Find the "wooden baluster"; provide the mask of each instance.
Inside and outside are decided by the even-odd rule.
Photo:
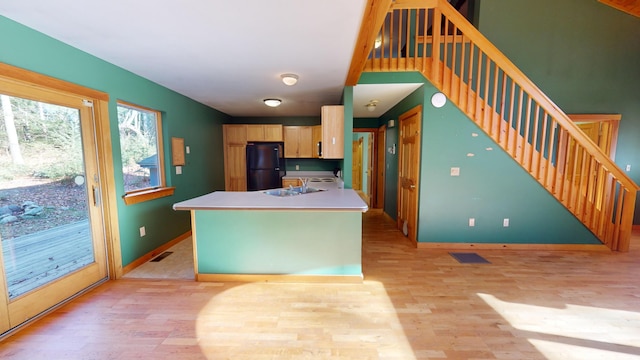
[[[514,158],[521,164],[523,163],[523,159],[518,148],[518,143],[521,136],[523,118],[522,111],[523,95],[524,91],[520,86],[518,92],[519,94],[518,99],[517,114],[515,118],[517,122],[516,121],[515,135],[512,140],[513,142],[512,148]]]
[[[586,201],[587,197],[588,173],[588,153],[585,148],[582,151],[582,158],[580,170],[580,179],[577,194],[577,209],[578,217],[583,223],[585,218]]]
[[[538,150],[538,145],[540,129],[539,127],[540,113],[540,106],[536,101],[534,104],[536,110],[535,111],[533,129],[532,150],[531,157],[532,175],[537,179],[539,178],[540,168],[540,155],[542,148],[542,146],[539,147],[540,150]]]
[[[457,37],[457,32],[455,24],[449,23],[451,30],[452,35],[451,40],[451,73],[449,83],[450,81],[450,99],[456,99],[455,79],[456,75],[457,51],[457,43],[456,45]]]
[[[522,163],[526,170],[531,174],[531,163],[530,159],[531,147],[529,140],[531,129],[530,130],[531,123],[531,119],[532,113],[531,115],[532,100],[531,96],[527,93],[527,106],[525,124],[525,130],[523,139],[522,144],[522,151],[521,158],[523,159]]]
[[[473,79],[474,79],[473,75],[475,67],[474,66],[475,56],[474,58],[475,48],[475,44],[469,39],[469,61],[467,77],[467,99],[465,113],[475,121],[475,103],[474,94]]]
[[[622,211],[624,199],[624,195],[625,190],[623,186],[616,179],[617,183],[617,187],[619,187],[618,194],[618,200],[616,205],[616,211],[613,229],[613,238],[611,246],[612,250],[618,250],[619,248],[620,242]]]
[[[464,81],[465,77],[465,69],[467,69],[467,60],[466,53],[465,36],[462,32],[460,43],[460,53],[461,51],[460,60],[460,72],[458,80],[458,98],[459,108],[466,109],[466,102],[467,96],[464,94],[468,91]]]
[[[487,119],[490,114],[489,111],[490,110],[489,105],[489,86],[490,82],[489,76],[491,73],[491,61],[487,55],[486,57],[487,61],[486,64],[484,80],[484,93],[483,102],[484,110],[482,113],[482,127],[489,133],[491,133],[491,125],[488,129],[484,127],[488,123]],[[494,139],[495,139],[495,135],[492,135]]]
[[[512,137],[514,118],[513,120],[514,114],[514,109],[516,101],[516,82],[511,79],[511,91],[509,94],[509,116],[507,117],[509,125],[507,128],[507,136],[505,148],[510,155],[516,160],[513,151],[511,151],[511,142],[513,142],[513,135]]]
[[[491,134],[493,134],[493,140],[498,141],[500,134],[502,123],[499,118],[497,103],[497,98],[499,83],[499,69],[496,63],[490,60],[491,66],[492,64],[494,69],[493,80],[493,90],[491,96],[492,100],[492,104],[490,108],[489,105],[488,99],[486,100],[487,108],[491,109],[489,120],[490,118],[490,124]]]
[[[422,69],[423,73],[426,73],[427,69],[427,42],[428,44],[427,38],[429,19],[429,14],[434,12],[433,11],[432,9],[427,9],[424,13],[423,31],[422,52]],[[432,67],[433,65],[433,60],[432,62]]]
[[[441,87],[442,83],[440,77],[441,70],[440,69],[440,55],[441,49],[440,32],[442,16],[439,8],[435,7],[433,16],[432,37],[432,79],[435,83],[436,87]]]
[[[631,190],[625,188],[624,196],[622,201],[624,209],[621,215],[620,225],[621,227],[618,245],[615,250],[622,251],[628,251],[631,237],[631,232],[633,224],[633,219],[636,199],[637,193],[635,190],[631,191]],[[622,183],[620,187],[623,187]]]
[[[474,100],[475,110],[475,114],[474,119],[480,126],[484,128],[483,124],[483,120],[481,120],[483,115],[483,104],[480,98],[481,91],[482,85],[481,86],[482,72],[482,64],[483,54],[480,48],[476,46],[477,52],[476,75],[475,97]]]
[[[566,206],[568,204],[567,200],[568,198],[565,191],[567,179],[568,168],[567,164],[568,160],[569,145],[570,143],[568,134],[566,130],[560,129],[559,133],[558,148],[558,155],[556,161],[557,170],[554,191],[558,200]]]

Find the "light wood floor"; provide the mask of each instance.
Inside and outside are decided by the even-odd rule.
[[[195,280],[194,265],[192,237],[188,237],[170,248],[166,252],[172,253],[156,263],[153,259],[141,265],[124,275],[124,278],[133,279],[176,279]]]
[[[77,299],[0,343],[0,359],[404,359],[640,359],[640,238],[636,233],[629,253],[525,251],[504,250],[476,251],[492,264],[460,264],[444,250],[415,249],[394,227],[393,223],[377,211],[365,214],[363,260],[365,280],[362,284],[198,283],[185,280],[125,280],[112,281]]]

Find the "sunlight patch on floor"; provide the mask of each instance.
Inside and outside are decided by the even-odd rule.
[[[506,320],[514,328],[519,330],[516,335],[527,338],[540,352],[550,359],[640,359],[640,313],[636,312],[568,304],[561,308],[548,307],[503,301],[492,295],[479,293],[480,297]]]
[[[200,311],[196,323],[196,336],[201,347],[206,348],[208,344],[224,344],[226,348],[233,347],[235,356],[255,354],[257,349],[266,356],[276,356],[347,357],[416,359],[413,350],[404,333],[402,325],[382,283],[368,282],[367,289],[363,290],[361,286],[316,284],[256,283],[241,284],[216,296]],[[361,298],[364,290],[373,301],[366,303],[349,301],[355,297]],[[262,299],[264,306],[255,308],[255,298]],[[388,325],[372,335],[372,330],[380,324]],[[314,287],[329,288],[321,296]],[[319,346],[324,343],[328,346]]]

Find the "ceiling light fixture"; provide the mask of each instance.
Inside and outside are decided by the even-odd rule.
[[[270,107],[275,107],[279,106],[282,102],[282,100],[273,98],[268,98],[270,99],[264,99],[263,101],[265,104],[266,105]]]
[[[374,44],[374,48],[379,48],[382,44],[382,39],[383,38],[380,37],[376,38]]]
[[[375,111],[378,101],[379,100],[372,100],[367,104],[365,106],[369,112],[371,112]]]
[[[282,74],[281,77],[283,83],[289,86],[295,85],[297,82],[299,78],[298,75],[294,74]]]

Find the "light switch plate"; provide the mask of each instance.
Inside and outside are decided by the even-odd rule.
[[[460,168],[458,167],[452,167],[450,171],[450,175],[453,176],[459,176],[460,174]]]

